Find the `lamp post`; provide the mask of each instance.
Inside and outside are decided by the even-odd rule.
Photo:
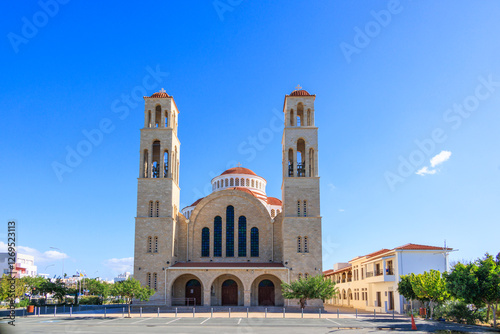
[[[62,278],[64,278],[64,255],[62,258]],[[59,251],[65,255],[63,251],[61,249],[54,247],[49,247],[50,249],[54,249]]]

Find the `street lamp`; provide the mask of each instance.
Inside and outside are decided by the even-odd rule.
[[[48,267],[55,266],[55,264],[51,264],[47,266],[46,266],[44,270],[45,271],[46,271]]]
[[[64,255],[62,258],[62,278],[64,278]],[[65,255],[63,251],[61,249],[54,247],[49,247],[50,249],[54,249],[59,251]]]

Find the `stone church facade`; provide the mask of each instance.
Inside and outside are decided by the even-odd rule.
[[[266,180],[249,169],[241,167],[228,169],[212,180],[212,193],[181,210],[179,181],[180,159],[180,142],[177,135],[179,112],[173,98],[163,90],[145,98],[145,120],[140,137],[140,169],[138,181],[137,212],[135,229],[134,277],[157,291],[150,300],[150,304],[222,306],[275,306],[296,305],[297,302],[284,300],[280,286],[282,281],[287,282],[322,273],[321,223],[318,166],[318,129],[314,124],[314,108],[315,96],[302,89],[298,89],[285,96],[283,111],[285,119],[282,141],[283,164],[282,200],[266,196]],[[322,306],[322,301],[314,300],[307,305]]]

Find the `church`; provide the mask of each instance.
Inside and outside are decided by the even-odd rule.
[[[156,291],[148,303],[157,305],[250,306],[296,306],[297,302],[284,299],[281,292],[281,281],[287,282],[322,273],[322,246],[320,206],[320,180],[318,174],[318,129],[315,125],[315,96],[299,87],[284,98],[284,122],[282,144],[282,199],[266,196],[266,179],[249,169],[239,166],[227,170],[211,180],[212,193],[184,208],[180,209],[180,142],[178,138],[179,112],[173,97],[162,90],[145,97],[144,125],[140,132],[140,159],[135,226],[134,277]],[[322,300],[308,301],[308,306],[322,306]]]

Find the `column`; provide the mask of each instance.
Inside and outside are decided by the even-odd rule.
[[[251,306],[251,290],[244,290],[244,306],[249,307]]]

